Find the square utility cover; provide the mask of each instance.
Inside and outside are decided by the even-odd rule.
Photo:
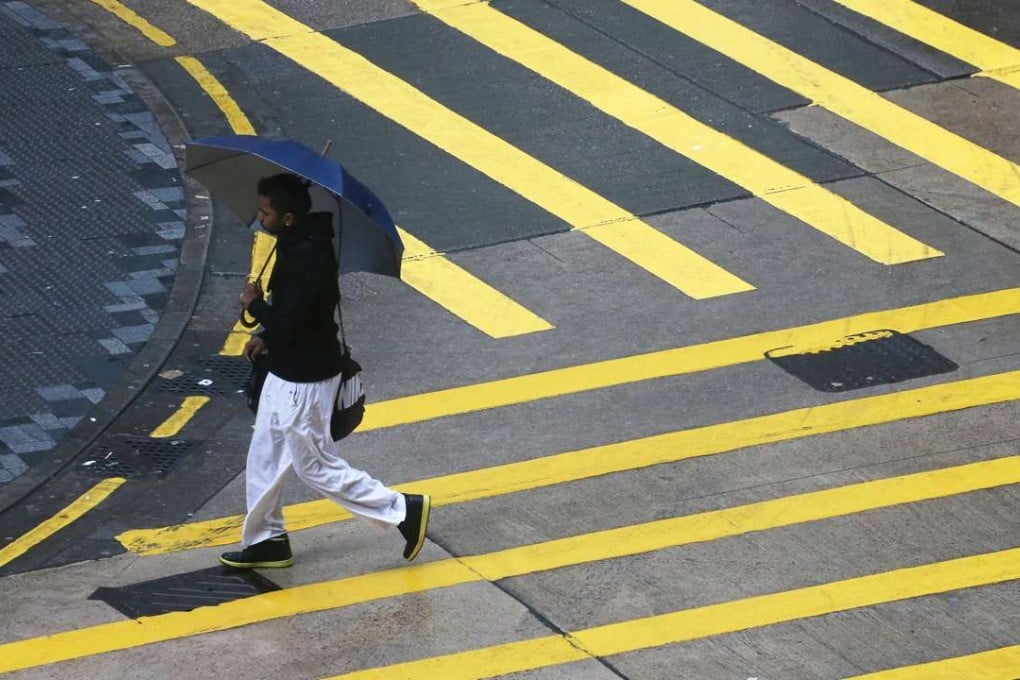
[[[178,611],[187,611],[203,606],[214,605],[244,598],[263,593],[280,590],[279,586],[251,570],[240,570],[221,566],[171,576],[121,587],[99,588],[87,599],[103,601],[130,618],[155,615]]]
[[[877,330],[844,337],[826,346],[805,349],[789,347],[768,351],[765,356],[782,369],[818,390],[828,392],[839,392],[908,380],[954,371],[959,366],[931,348],[908,335],[892,330]]]

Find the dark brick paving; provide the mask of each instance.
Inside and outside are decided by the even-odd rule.
[[[184,230],[185,207],[181,181],[171,149],[150,112],[113,69],[66,29],[23,2],[0,1],[0,329],[0,486],[12,480],[46,455],[114,384],[153,331],[174,277]]]

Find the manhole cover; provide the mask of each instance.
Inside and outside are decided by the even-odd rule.
[[[827,346],[807,349],[783,348],[767,352],[766,357],[787,372],[820,391],[839,392],[897,382],[954,371],[959,366],[932,348],[907,335],[891,330],[877,330],[845,337]]]
[[[79,465],[78,469],[91,476],[137,478],[163,474],[173,468],[192,447],[195,442],[178,439],[160,439],[128,437],[108,442],[104,445],[95,446]]]
[[[103,601],[129,618],[158,615],[170,612],[187,611],[203,606],[209,606],[240,599],[263,593],[280,590],[279,586],[252,570],[240,570],[219,566],[120,587],[100,587],[87,599]]]

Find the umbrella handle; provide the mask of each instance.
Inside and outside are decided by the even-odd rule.
[[[254,328],[258,326],[259,322],[253,317],[251,321],[248,321],[245,317],[247,310],[242,309],[238,320],[241,325],[246,328]]]

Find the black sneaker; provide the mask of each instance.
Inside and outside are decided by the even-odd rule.
[[[405,520],[396,526],[406,541],[403,557],[408,561],[415,560],[424,543],[430,512],[431,501],[429,495],[404,494],[406,509]]]
[[[225,553],[218,559],[225,565],[236,568],[279,568],[288,567],[294,564],[287,534],[283,534],[252,545],[239,551]]]

